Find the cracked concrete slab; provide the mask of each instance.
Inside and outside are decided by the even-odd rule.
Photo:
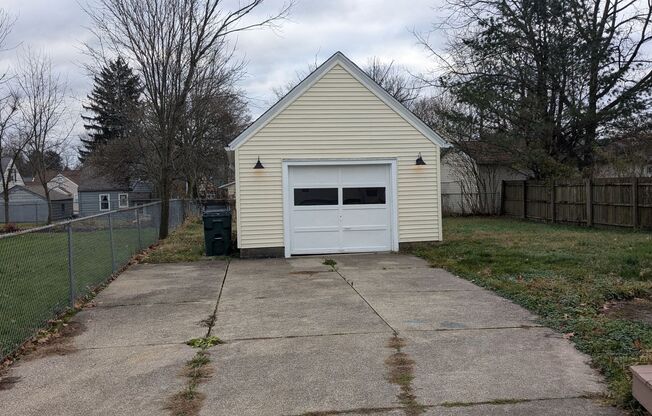
[[[371,407],[393,407],[398,405],[397,395],[398,389],[385,380],[385,359],[389,353],[386,344],[389,336],[384,334],[330,336],[234,342],[218,346],[211,350],[211,357],[216,370],[213,378],[199,388],[207,395],[200,415],[226,414],[244,416],[263,416],[292,415],[329,410],[342,410]]]
[[[378,410],[377,414],[395,416],[405,414],[398,401],[399,383],[390,377],[388,364],[409,363],[415,378],[409,382],[417,403],[429,405],[425,415],[590,415],[609,416],[621,414],[617,409],[600,407],[596,401],[576,397],[605,391],[600,379],[571,344],[549,329],[532,326],[537,318],[513,303],[443,271],[430,268],[425,261],[403,254],[327,256],[337,262],[338,272],[353,283],[353,289],[319,257],[261,260],[234,260],[229,267],[212,333],[230,342],[210,349],[215,374],[199,389],[206,394],[202,414],[272,415],[331,414],[367,414],[366,410]],[[11,389],[0,391],[0,401],[15,415],[48,414],[165,414],[164,400],[181,389],[185,382],[178,374],[195,350],[181,343],[207,333],[199,323],[214,311],[226,263],[204,262],[195,264],[147,265],[130,268],[95,299],[98,306],[81,312],[74,321],[83,324],[82,331],[70,341],[73,347],[65,356],[50,355],[16,364],[9,375],[17,378]],[[387,348],[392,331],[383,319],[398,330],[404,346]],[[473,402],[473,406],[440,406],[446,402]],[[477,402],[514,399],[516,403],[484,404]]]
[[[536,316],[515,304],[486,290],[464,291],[416,292],[391,292],[387,293],[373,292],[367,292],[363,289],[358,288],[366,299],[391,326],[399,330],[432,330],[512,327],[537,325]]]
[[[215,304],[214,302],[199,302],[176,304],[167,304],[135,305],[111,307],[98,307],[86,309],[75,316],[72,321],[81,323],[85,329],[81,334],[74,338],[74,343],[79,348],[96,348],[117,346],[183,343],[192,338],[204,336],[208,329],[200,323],[214,312]]]
[[[367,254],[351,254],[327,256],[322,256],[322,259],[330,258],[337,262],[336,267],[341,270],[392,270],[396,269],[405,270],[411,270],[419,268],[431,268],[427,261],[417,257],[394,253],[369,253]]]
[[[213,331],[219,337],[226,340],[232,339],[318,335],[329,334],[383,332],[391,334],[391,330],[369,307],[366,303],[350,289],[337,293],[317,294],[308,297],[296,296],[244,300],[223,295],[217,313],[217,323]]]
[[[422,404],[437,405],[446,402],[480,402],[496,400],[524,400],[575,397],[605,393],[606,388],[596,371],[589,366],[589,358],[576,350],[571,343],[547,328],[530,328],[526,329],[507,329],[466,331],[403,332],[406,343],[404,350],[415,362],[413,387]]]
[[[183,388],[183,380],[178,375],[179,371],[195,352],[192,348],[184,345],[159,345],[118,348],[88,349],[61,356],[55,355],[33,360],[24,360],[11,369],[10,376],[20,377],[10,390],[0,390],[0,400],[3,414],[18,416],[55,415],[83,416],[90,415],[165,415],[165,399]]]
[[[298,297],[309,298],[315,295],[321,296],[323,295],[336,296],[349,294],[350,288],[335,271],[302,271],[275,273],[265,273],[264,278],[259,275],[240,275],[237,271],[231,273],[239,278],[230,281],[224,288],[223,296],[228,299],[256,299],[279,298]]]
[[[97,297],[94,302],[99,306],[128,305],[163,303],[177,303],[201,301],[214,301],[225,274],[226,262],[222,261],[215,261],[211,262],[200,262],[180,265],[176,264],[165,267],[156,267],[152,265],[136,265],[120,276]]]
[[[524,415],[533,416],[617,416],[623,414],[613,407],[601,405],[594,400],[581,398],[571,398],[569,399],[557,399],[528,401],[517,403],[487,404],[472,404],[447,407],[437,406],[425,409],[421,416],[520,416]],[[350,416],[374,415],[379,416],[405,416],[406,412],[402,409],[399,410],[383,411],[384,410],[346,413]]]
[[[470,291],[483,289],[466,280],[461,279],[442,269],[430,268],[418,268],[410,269],[409,273],[397,268],[383,269],[375,265],[370,268],[357,268],[349,267],[338,270],[355,288],[366,293],[414,292],[421,292],[463,290]]]

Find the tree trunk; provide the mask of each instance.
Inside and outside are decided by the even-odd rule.
[[[4,210],[4,225],[8,225],[10,220],[9,215],[9,192],[8,188],[3,190]]]
[[[167,237],[169,233],[168,223],[170,208],[170,202],[171,188],[169,178],[169,171],[167,167],[163,167],[161,174],[161,214],[159,228],[159,238],[163,239]]]
[[[44,191],[46,199],[48,216],[47,217],[47,223],[48,225],[52,223],[52,206],[51,202],[49,189],[47,185],[47,183],[45,183],[43,187],[44,187]]]

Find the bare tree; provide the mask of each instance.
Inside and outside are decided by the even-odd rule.
[[[155,159],[156,173],[153,178],[162,200],[159,233],[161,238],[167,237],[169,208],[178,150],[178,138],[187,121],[187,106],[190,94],[197,80],[201,69],[218,60],[228,46],[226,37],[237,32],[263,26],[271,26],[289,13],[291,3],[283,5],[279,11],[262,19],[251,21],[252,12],[262,4],[264,0],[251,0],[240,3],[233,9],[228,9],[223,0],[99,0],[85,8],[91,19],[100,47],[88,46],[89,53],[102,60],[107,54],[120,55],[131,61],[143,80],[146,112],[150,117],[148,133],[141,138],[148,141],[146,157]]]
[[[9,190],[15,176],[16,162],[24,145],[24,141],[21,141],[14,128],[17,111],[18,98],[16,93],[12,89],[10,84],[11,76],[7,71],[0,74],[0,158],[3,162],[4,166],[0,162],[0,179],[4,204],[4,221],[7,225],[10,221],[9,214]],[[4,50],[6,44],[6,40],[14,24],[14,20],[4,9],[0,9],[0,50]]]
[[[404,67],[397,65],[392,61],[388,63],[383,61],[379,57],[374,57],[369,59],[363,70],[368,76],[406,107],[411,108],[413,104],[417,99],[423,87],[421,80],[416,77],[410,75]],[[272,90],[278,101],[282,98],[299,83],[320,66],[315,56],[315,61],[309,64],[307,70],[303,71],[296,71],[294,79],[291,80],[280,86],[272,88]]]
[[[538,1],[502,0],[449,0],[451,15],[436,30],[447,29],[450,42],[444,55],[432,47],[424,34],[417,38],[441,66],[442,73],[432,74],[430,81],[446,90],[471,113],[485,139],[489,136],[512,142],[512,148],[517,149],[523,162],[537,178],[564,177],[571,175],[590,175],[595,162],[596,150],[612,133],[616,124],[631,124],[635,118],[650,117],[652,86],[652,62],[647,51],[652,40],[652,0],[560,0]]]
[[[418,97],[423,86],[419,79],[408,74],[405,68],[395,65],[395,61],[383,62],[379,57],[373,57],[367,63],[364,70],[370,77],[398,101],[410,109]]]
[[[249,121],[245,100],[242,93],[236,89],[235,83],[241,76],[245,67],[241,64],[230,65],[231,56],[224,56],[223,60],[203,69],[197,83],[190,96],[187,109],[187,122],[180,138],[180,155],[178,161],[180,178],[187,183],[189,194],[194,197],[198,196],[198,188],[210,185],[220,185],[231,178],[230,166],[225,147],[246,125]]]
[[[26,149],[30,155],[29,159],[34,175],[41,183],[48,206],[48,223],[52,223],[52,213],[50,195],[50,190],[48,186],[48,172],[50,168],[48,154],[61,154],[68,140],[72,127],[67,117],[69,113],[66,104],[67,85],[58,74],[53,73],[51,61],[45,54],[28,50],[19,58],[19,70],[16,78],[20,97],[18,108],[20,115],[19,134],[25,139]]]

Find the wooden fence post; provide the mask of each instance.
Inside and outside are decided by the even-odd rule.
[[[590,178],[585,180],[586,206],[586,222],[589,227],[593,225],[593,212],[592,208],[593,204],[592,189],[592,182]]]
[[[555,191],[555,182],[553,179],[550,189],[550,200],[551,218],[551,222],[554,223],[556,222],[555,213],[555,198],[556,200]]]
[[[632,224],[635,230],[639,227],[638,221],[638,178],[633,176],[632,181]]]
[[[523,179],[522,184],[522,196],[523,194],[522,203],[522,217],[523,219],[527,219],[527,181]]]

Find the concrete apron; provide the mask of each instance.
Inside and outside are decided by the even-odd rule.
[[[166,414],[165,401],[184,388],[186,380],[179,374],[196,350],[185,345],[187,340],[207,334],[201,322],[215,310],[218,294],[222,290],[212,333],[227,342],[209,349],[215,373],[198,388],[205,394],[201,415],[239,415],[366,414],[395,415],[615,415],[620,413],[585,397],[605,391],[600,379],[568,341],[548,329],[538,326],[533,315],[508,301],[444,271],[431,268],[422,260],[402,254],[329,256],[338,263],[335,270],[318,257],[260,260],[232,260],[224,283],[225,262],[140,266],[132,267],[95,298],[95,307],[80,312],[73,321],[80,328],[67,349],[23,360],[7,374],[16,382],[0,392],[3,413],[18,415],[64,414],[69,415]]]
[[[95,306],[87,308],[76,315],[69,325],[76,328],[75,336],[53,347],[46,346],[29,355],[12,367],[7,375],[13,381],[6,390],[0,389],[1,414],[24,415],[165,415],[165,403],[168,398],[183,389],[187,382],[178,374],[197,351],[185,344],[189,339],[205,336],[208,329],[200,323],[213,313],[225,270],[226,262],[202,262],[200,263],[156,266],[140,265],[131,267],[97,296],[93,302]]]
[[[214,333],[227,342],[210,350],[216,373],[201,389],[207,395],[200,414],[265,415],[342,414],[423,415],[615,415],[620,413],[586,397],[603,393],[605,389],[600,378],[588,365],[588,358],[576,351],[570,343],[554,332],[537,324],[536,317],[511,302],[442,270],[430,268],[423,260],[403,255],[378,254],[366,255],[328,256],[337,262],[335,269],[323,265],[324,257],[263,260],[236,260],[231,263],[218,309]]]

